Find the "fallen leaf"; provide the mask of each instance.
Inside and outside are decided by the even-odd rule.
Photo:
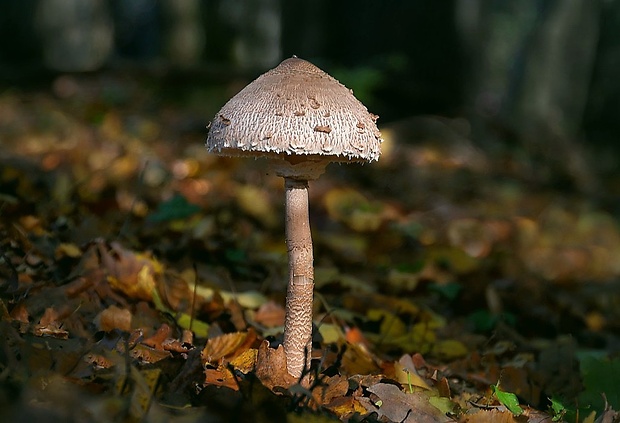
[[[164,323],[157,330],[152,336],[143,340],[142,343],[145,345],[158,350],[164,350],[163,343],[164,342],[171,337],[172,333],[172,329],[168,325]]]
[[[111,305],[111,306],[102,311],[94,321],[97,322],[100,329],[107,332],[117,329],[127,332],[131,332],[132,315],[130,311],[124,308],[120,308],[115,305]]]
[[[391,421],[409,423],[435,423],[449,420],[441,411],[429,403],[429,395],[423,392],[405,393],[400,388],[395,385],[384,383],[378,383],[368,388],[368,391],[376,395],[376,399],[372,401],[365,399],[366,401],[360,401],[366,408],[368,412],[375,412],[381,417],[385,417]]]
[[[254,348],[249,348],[242,353],[231,360],[229,364],[234,368],[245,374],[247,374],[254,370],[256,366],[258,351],[258,349]]]
[[[157,261],[143,254],[137,254],[125,249],[119,243],[112,243],[110,252],[103,244],[99,244],[99,251],[101,256],[102,262],[108,271],[108,280],[111,286],[131,298],[146,300],[151,300],[156,285],[155,278],[162,274],[163,268]]]
[[[202,358],[203,364],[210,364],[219,365],[220,360],[224,358],[231,358],[240,354],[246,349],[240,348],[244,345],[247,345],[249,340],[251,344],[256,337],[255,333],[252,330],[247,332],[236,332],[222,335],[208,340],[201,354]]]
[[[439,340],[434,343],[431,349],[432,355],[438,358],[445,360],[453,360],[457,358],[463,357],[469,353],[468,349],[462,342],[455,340]]]
[[[268,301],[261,305],[254,315],[253,318],[255,322],[264,326],[268,328],[276,327],[280,327],[284,325],[285,310],[281,305],[276,303],[273,301]]]
[[[215,369],[210,368],[204,369],[205,378],[204,385],[213,385],[217,386],[224,387],[237,391],[239,390],[239,384],[235,377],[229,369],[221,366]]]
[[[330,403],[324,405],[324,407],[332,412],[337,416],[343,421],[347,421],[350,416],[357,415],[363,415],[367,413],[366,408],[356,399],[350,396],[342,396],[334,398]]]
[[[268,341],[263,341],[258,348],[256,367],[256,375],[263,385],[273,391],[277,388],[283,388],[287,389],[298,382],[297,379],[288,373],[286,361],[286,357],[283,346],[279,345],[277,349],[271,348]]]
[[[503,405],[509,410],[516,416],[523,414],[523,409],[519,405],[519,401],[517,397],[514,393],[504,391],[499,388],[499,384],[495,385],[491,385],[492,390],[499,402]]]
[[[55,320],[58,319],[58,314],[56,310],[50,307],[45,310],[44,314],[41,318],[39,324],[35,325],[33,329],[34,335],[39,336],[46,336],[53,337],[59,339],[68,339],[69,335],[68,331],[62,328],[62,322]]]
[[[516,423],[519,421],[527,421],[527,419],[517,420],[511,412],[507,410],[501,410],[494,408],[492,409],[481,409],[471,414],[468,414],[462,417],[459,421],[459,423]]]
[[[82,253],[80,248],[76,245],[71,243],[60,243],[56,249],[55,254],[56,259],[59,259],[63,257],[67,257],[76,258],[80,257]]]
[[[398,360],[400,361],[394,363],[395,378],[405,388],[407,392],[413,392],[413,387],[421,388],[427,390],[431,389],[426,381],[420,376],[414,364],[410,355],[405,354]]]
[[[312,391],[312,395],[314,400],[317,404],[322,405],[332,402],[336,398],[345,396],[349,388],[349,383],[347,379],[339,375],[335,375],[335,376],[323,378],[317,386]]]
[[[364,345],[360,344],[354,344],[346,343],[344,347],[346,348],[342,358],[342,369],[344,373],[349,375],[360,374],[371,374],[378,371],[379,367],[375,359]]]
[[[131,357],[141,361],[145,363],[156,363],[164,359],[171,357],[170,352],[162,349],[156,349],[145,345],[140,343],[136,345],[130,350],[129,354]]]

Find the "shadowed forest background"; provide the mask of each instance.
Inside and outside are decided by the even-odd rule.
[[[0,2],[0,417],[8,419],[44,419],[57,421],[229,421],[294,421],[311,417],[319,421],[587,421],[620,421],[620,323],[620,0],[283,1],[279,0],[23,0]],[[368,165],[331,165],[323,176],[310,184],[310,215],[315,247],[316,278],[314,360],[317,384],[309,392],[283,389],[276,374],[267,378],[256,359],[264,339],[273,347],[281,342],[287,272],[283,228],[283,186],[262,161],[215,157],[204,148],[208,124],[223,104],[252,80],[292,55],[310,61],[346,85],[376,115],[384,140],[380,162]]]
[[[437,4],[420,1],[360,2],[283,2],[274,0],[190,1],[29,1],[3,3],[0,7],[0,75],[6,83],[26,87],[49,80],[55,74],[93,72],[107,70],[132,71],[170,78],[171,92],[180,83],[182,90],[202,90],[214,85],[254,77],[294,54],[327,69],[353,90],[381,119],[381,124],[398,123],[399,133],[424,133],[426,122],[414,121],[417,116],[430,115],[461,119],[472,139],[482,148],[499,149],[506,144],[520,148],[545,162],[534,169],[536,176],[601,194],[600,177],[609,177],[617,165],[620,95],[617,73],[620,66],[620,7],[616,1],[496,1],[474,0],[448,1]],[[211,116],[218,104],[204,104],[204,117]],[[554,177],[545,173],[548,165],[562,170]]]

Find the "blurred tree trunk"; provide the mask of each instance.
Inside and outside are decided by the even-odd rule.
[[[616,199],[620,194],[620,143],[618,142],[620,135],[620,1],[610,2],[603,2],[601,9],[601,28],[596,59],[585,116],[584,128],[589,141],[595,145],[598,153],[596,157],[597,168],[616,178],[615,189]]]
[[[202,55],[205,43],[205,33],[200,20],[201,4],[201,0],[163,0],[163,6],[165,19],[167,23],[165,34],[166,41],[165,46],[166,55],[172,64],[183,67],[197,65]]]
[[[145,60],[153,60],[161,53],[160,3],[149,0],[109,0],[114,19],[115,29],[115,52],[118,57],[132,61]]]
[[[36,17],[36,25],[41,35],[45,64],[51,69],[62,71],[89,71],[97,69],[105,63],[112,51],[113,45],[113,26],[107,2],[103,0],[84,1],[80,0],[40,0],[37,6]]]
[[[472,82],[468,95],[469,108],[480,121],[491,121],[504,127],[532,154],[541,158],[545,166],[536,166],[541,178],[548,178],[557,172],[562,173],[583,189],[591,189],[594,183],[590,168],[585,161],[585,149],[576,141],[580,136],[596,54],[600,15],[600,0],[541,0],[536,2],[479,0],[461,0],[457,15],[464,35],[465,45],[471,59],[470,77]]]
[[[236,64],[244,69],[257,70],[263,70],[277,65],[281,58],[280,42],[281,38],[281,8],[279,0],[222,0],[218,2],[219,7],[218,15],[227,21],[233,30],[232,56]]]

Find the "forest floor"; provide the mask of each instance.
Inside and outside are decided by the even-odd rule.
[[[398,125],[383,127],[385,143],[382,160],[372,165],[331,165],[320,179],[310,183],[310,211],[315,253],[315,325],[311,386],[287,385],[278,369],[261,369],[256,356],[275,351],[282,338],[287,271],[283,217],[284,183],[260,160],[222,158],[208,153],[204,145],[208,120],[239,87],[219,91],[208,88],[175,92],[173,87],[127,77],[95,75],[79,77],[61,76],[42,89],[3,89],[0,97],[0,421],[287,421],[484,422],[619,421],[620,403],[620,228],[617,214],[579,192],[538,183],[533,160],[522,154],[495,156],[473,145],[462,122],[429,117],[414,121],[427,127],[426,135],[412,143]]]

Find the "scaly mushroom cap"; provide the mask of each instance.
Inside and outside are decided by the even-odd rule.
[[[210,151],[223,155],[236,156],[263,156],[286,159],[292,163],[303,161],[352,161],[361,162],[378,160],[380,153],[381,135],[376,125],[377,116],[371,114],[363,104],[355,98],[352,92],[334,78],[307,61],[294,57],[285,60],[275,68],[260,76],[227,102],[217,114],[211,124],[206,144]]]

